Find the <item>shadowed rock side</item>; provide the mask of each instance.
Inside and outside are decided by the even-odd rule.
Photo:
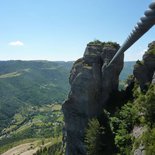
[[[120,45],[114,46],[106,45],[106,42],[104,45],[99,44],[93,45],[95,44],[88,44],[84,53],[83,57],[75,62],[72,68],[69,81],[71,86],[71,90],[69,94],[68,99],[63,105],[63,110],[65,122],[65,126],[67,134],[67,140],[66,155],[85,155],[86,151],[84,145],[84,139],[85,131],[89,119],[100,116],[103,111],[103,107],[105,106],[111,92],[119,90],[118,89],[119,75],[123,67],[123,61],[124,55],[119,56],[116,61],[107,68],[106,65],[110,61],[117,51]]]
[[[135,79],[135,83],[137,80],[137,82],[140,86],[141,92],[142,90],[144,95],[145,94],[146,95],[148,91],[149,88],[151,83],[154,84],[155,84],[155,41],[154,41],[148,45],[148,49],[143,56],[143,57],[142,61],[137,61],[133,71]],[[138,155],[153,154],[151,153],[147,153],[149,149],[146,146],[147,144],[143,142],[143,140],[139,138],[142,137],[144,135],[146,135],[148,126],[145,123],[145,127],[144,124],[137,126],[137,124],[135,124],[133,130],[133,135],[135,138],[140,140],[139,145],[137,142],[133,142],[138,144],[137,148],[133,151],[133,153],[134,155]],[[150,103],[153,105],[154,102],[155,101],[151,100],[152,102],[153,103],[149,102],[147,100],[147,104],[151,104]],[[152,145],[154,143],[148,142]],[[144,108],[146,108],[147,110],[146,104]],[[152,107],[151,105],[151,109],[153,109],[153,106]],[[143,103],[144,102],[140,103],[143,104]],[[151,113],[150,110],[149,112]],[[148,122],[151,124],[149,121]],[[140,100],[139,102],[141,102]]]
[[[155,74],[154,76],[155,68],[155,41],[154,41],[148,45],[148,50],[143,56],[143,60],[141,61],[137,61],[136,65],[135,65],[133,73],[134,73],[134,75],[139,82],[140,84],[141,90],[146,90],[148,85],[152,81],[153,84],[155,80],[154,81]]]

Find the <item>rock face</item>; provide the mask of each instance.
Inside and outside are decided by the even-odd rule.
[[[154,73],[152,81],[152,84],[155,84],[155,71]]]
[[[134,73],[134,75],[139,82],[140,84],[141,89],[144,90],[147,88],[148,83],[151,83],[151,80],[153,83],[154,79],[153,81],[153,77],[155,70],[155,41],[151,43],[148,46],[148,50],[143,56],[143,60],[141,61],[137,61],[136,65],[135,65],[133,73]]]
[[[135,64],[134,70],[133,72],[136,79],[140,85],[141,90],[143,91],[147,91],[149,83],[150,84],[155,84],[155,41],[148,45],[148,49],[143,56],[143,60],[141,61],[137,61],[136,66]],[[141,141],[141,142],[137,148],[138,149],[134,150],[134,155],[145,155],[146,153],[145,147],[143,143],[143,141]],[[146,129],[143,127],[134,127],[133,132],[135,138],[139,138],[137,137],[142,136],[143,132],[148,129]]]
[[[123,67],[123,61],[124,55],[120,56],[110,67],[106,67],[108,61],[112,59],[112,58],[118,50],[118,46],[116,47],[111,46],[107,45],[94,45],[88,44],[84,53],[83,57],[75,62],[72,68],[69,81],[71,86],[71,90],[69,94],[68,99],[63,105],[63,110],[65,122],[65,126],[67,134],[67,138],[66,155],[85,155],[86,151],[84,145],[84,139],[85,131],[89,119],[99,116],[102,113],[104,105],[107,104],[107,101],[111,92],[119,90],[118,89],[119,75]]]

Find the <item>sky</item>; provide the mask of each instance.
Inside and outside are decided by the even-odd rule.
[[[102,41],[113,41],[122,44],[138,21],[143,16],[145,11],[153,0],[0,0],[0,60],[37,60],[68,61],[75,60],[83,56],[84,51],[88,42],[98,39]],[[129,50],[125,52],[125,61],[134,61],[142,58],[144,51],[147,50],[147,45],[155,39],[155,25],[153,28],[132,46]]]

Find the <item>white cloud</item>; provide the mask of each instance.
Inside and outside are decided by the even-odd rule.
[[[10,46],[23,46],[24,44],[24,43],[18,40],[19,41],[14,41],[9,43]]]

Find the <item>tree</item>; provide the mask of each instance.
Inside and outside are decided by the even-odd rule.
[[[98,155],[103,154],[100,151],[101,148],[99,147],[101,146],[100,135],[103,134],[103,129],[104,128],[100,127],[100,125],[99,121],[95,118],[93,118],[93,119],[89,121],[88,125],[88,129],[87,127],[86,132],[85,141],[87,152],[88,155]]]

